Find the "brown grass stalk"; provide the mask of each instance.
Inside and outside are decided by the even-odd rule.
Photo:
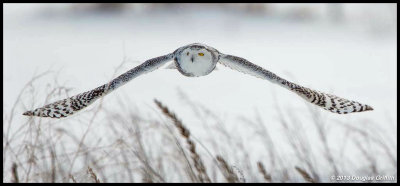
[[[180,133],[185,139],[189,147],[189,151],[191,152],[191,156],[194,163],[194,165],[198,173],[198,177],[201,182],[211,182],[211,181],[208,175],[207,176],[206,168],[203,163],[200,156],[197,152],[196,150],[196,146],[192,139],[190,137],[190,132],[176,116],[174,113],[170,112],[168,108],[167,107],[162,105],[162,103],[157,100],[153,100],[159,108],[160,108],[164,115],[165,115],[172,120],[175,126],[176,126]]]
[[[88,172],[91,176],[92,178],[95,182],[96,183],[101,183],[99,178],[97,176],[93,171],[91,167],[88,166]]]
[[[18,164],[14,163],[12,165],[12,171],[13,183],[19,183],[19,179],[17,169],[17,165]]]
[[[223,174],[227,181],[231,183],[237,183],[239,182],[239,178],[238,177],[234,172],[232,168],[228,164],[222,156],[217,155],[216,157],[217,161],[221,164],[224,171]]]
[[[259,172],[262,174],[265,181],[270,182],[272,181],[271,176],[271,175],[267,173],[263,164],[261,163],[263,162],[258,162],[257,164]]]
[[[300,174],[304,179],[305,180],[312,183],[316,183],[316,181],[304,170],[296,166],[295,168]]]
[[[73,182],[73,183],[77,183],[77,182],[73,175],[69,175],[69,176]]]

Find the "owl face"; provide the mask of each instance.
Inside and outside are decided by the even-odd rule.
[[[183,48],[179,54],[178,55],[175,61],[178,69],[183,75],[188,76],[194,77],[203,76],[208,74],[212,72],[215,68],[217,62],[217,58],[213,51],[209,49],[206,46],[193,44],[187,47]]]

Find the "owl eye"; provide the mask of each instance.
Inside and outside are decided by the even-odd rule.
[[[199,56],[204,56],[204,53],[198,53]]]
[[[186,53],[188,57],[189,53],[189,52]]]

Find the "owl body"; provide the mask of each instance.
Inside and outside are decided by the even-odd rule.
[[[176,67],[180,73],[186,76],[191,77],[196,77],[208,75],[210,73],[214,70],[219,59],[219,52],[215,49],[206,45],[198,43],[188,45],[184,46],[178,49],[174,52],[175,56],[174,60]]]
[[[343,114],[373,110],[371,106],[354,101],[349,100],[332,95],[310,89],[289,81],[243,58],[231,55],[221,53],[213,47],[198,43],[194,43],[178,48],[174,52],[161,56],[150,59],[119,76],[108,83],[102,85],[97,88],[60,101],[55,102],[36,109],[32,111],[28,111],[22,114],[29,116],[33,116],[59,118],[66,117],[75,113],[91,104],[98,99],[104,96],[135,78],[139,76],[157,69],[164,65],[168,62],[173,60],[175,62],[168,68],[176,69],[185,76],[192,77],[196,77],[208,75],[216,68],[216,64],[219,63],[234,70],[266,80],[289,90],[295,93],[307,101],[333,113]]]

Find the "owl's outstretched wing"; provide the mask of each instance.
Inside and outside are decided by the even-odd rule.
[[[288,81],[267,70],[264,69],[242,58],[230,55],[221,54],[219,62],[225,66],[243,73],[249,74],[259,78],[268,80],[285,88],[288,89],[297,94],[309,102],[310,102],[332,112],[340,114],[345,114],[355,112],[360,112],[364,111],[373,110],[371,106],[357,102],[345,99],[332,95],[316,91],[296,84]]]
[[[150,72],[160,67],[169,61],[173,59],[174,56],[173,53],[151,59],[146,61],[140,65],[130,70],[114,79],[110,82],[94,89],[59,101],[49,104],[37,109],[23,113],[23,115],[32,116],[47,117],[56,118],[60,118],[69,116],[86,107],[92,103],[99,98],[109,93],[133,79],[140,75]]]

